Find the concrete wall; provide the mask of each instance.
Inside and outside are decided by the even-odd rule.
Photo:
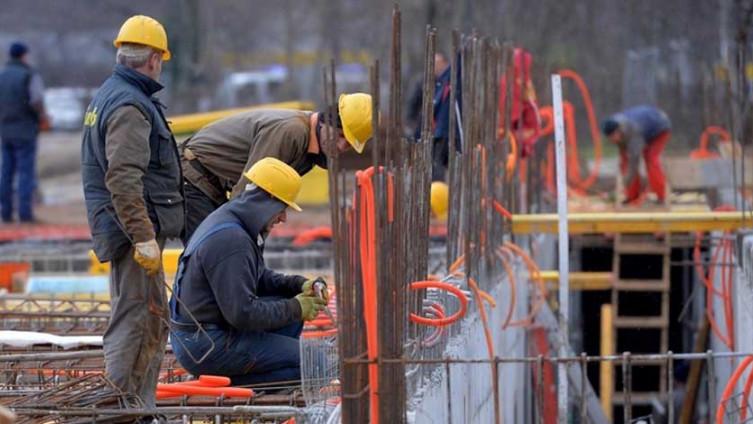
[[[437,366],[432,373],[424,378],[409,404],[409,422],[422,423],[457,423],[494,422],[494,401],[491,366],[487,363],[450,365],[449,389],[445,366]],[[523,328],[508,328],[502,332],[501,327],[506,317],[511,297],[510,287],[506,280],[499,279],[500,283],[489,292],[497,302],[496,308],[487,308],[489,324],[494,340],[495,355],[499,357],[522,357],[526,355],[527,339]],[[531,422],[525,415],[529,394],[530,366],[519,364],[500,364],[499,369],[499,402],[504,422],[516,423]],[[483,328],[475,302],[470,302],[469,311],[458,333],[450,339],[441,356],[445,357],[469,359],[489,359]],[[528,309],[528,295],[526,273],[520,263],[516,263],[515,268],[517,279],[516,305],[513,320],[525,317]]]

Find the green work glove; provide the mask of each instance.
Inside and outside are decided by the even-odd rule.
[[[294,297],[299,302],[302,312],[301,316],[304,321],[309,321],[315,319],[319,312],[323,310],[326,306],[326,301],[317,297],[313,296],[307,296],[302,293]]]
[[[308,280],[303,284],[302,289],[302,294],[308,296],[312,296],[319,297],[323,299],[328,302],[329,300],[329,296],[326,283],[324,279],[320,277],[316,277],[318,278]],[[319,292],[316,291],[318,285]]]

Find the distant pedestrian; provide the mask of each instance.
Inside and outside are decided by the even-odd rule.
[[[624,178],[625,192],[625,204],[634,203],[641,197],[642,189],[640,174],[640,163],[642,155],[646,164],[649,188],[657,195],[658,203],[663,203],[666,197],[666,179],[661,163],[661,154],[670,138],[671,130],[671,122],[665,112],[653,106],[642,105],[630,108],[614,115],[603,122],[602,129],[604,134],[619,147],[620,155],[620,170]]]
[[[32,203],[33,194],[36,187],[36,160],[37,140],[40,124],[46,121],[43,99],[44,88],[42,77],[28,64],[28,47],[19,41],[11,45],[9,53],[10,59],[0,75],[0,138],[2,142],[2,172],[0,176],[0,206],[3,223],[13,222],[13,201],[14,183],[17,183],[18,207],[18,214],[20,222],[32,222],[34,218]]]

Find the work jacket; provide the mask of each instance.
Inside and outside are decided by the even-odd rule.
[[[242,193],[239,197],[217,209],[202,222],[191,238],[180,261],[171,299],[171,319],[178,324],[192,324],[191,315],[200,323],[228,329],[261,331],[277,329],[302,319],[300,303],[293,297],[302,292],[302,286],[306,279],[300,276],[285,275],[272,271],[265,266],[263,255],[265,226],[273,217],[287,206],[261,189],[257,188]],[[177,303],[176,296],[182,301]]]
[[[109,167],[105,146],[118,140],[107,140],[109,118],[120,109],[134,106],[148,122],[150,128],[148,138],[148,165],[139,175],[139,183],[143,184],[143,195],[134,200],[144,203],[156,238],[179,237],[184,227],[184,213],[182,189],[182,178],[177,147],[162,110],[163,106],[153,95],[163,88],[161,84],[136,71],[118,64],[113,73],[100,88],[88,108],[85,118],[81,154],[83,186],[89,225],[92,233],[94,250],[100,261],[108,261],[126,252],[132,243],[145,240],[134,240],[134,230],[127,229],[123,222],[125,218],[117,213],[113,205],[112,194],[106,183],[106,177]]]
[[[37,136],[39,124],[39,115],[31,103],[30,86],[31,80],[35,73],[33,69],[19,60],[10,60],[0,75],[0,138],[9,139],[33,139]]]
[[[629,182],[639,175],[640,163],[643,149],[661,134],[671,129],[671,123],[666,113],[655,107],[647,105],[643,105],[630,108],[620,113],[614,115],[610,118],[618,123],[623,136],[623,141],[619,147],[625,152],[627,160],[625,175],[625,181]]]
[[[230,190],[235,197],[242,192],[246,182],[243,173],[259,160],[266,157],[274,157],[293,167],[300,175],[304,175],[316,165],[326,168],[326,158],[323,153],[313,154],[308,152],[311,130],[310,120],[311,112],[293,110],[264,109],[244,112],[219,120],[204,127],[182,145],[189,150],[184,153],[184,158],[197,160],[200,164],[200,171],[191,165],[191,161],[184,161],[184,171],[187,180],[218,204],[224,203],[227,199],[226,192]],[[208,176],[201,173],[208,173],[219,182],[219,187],[205,187]]]

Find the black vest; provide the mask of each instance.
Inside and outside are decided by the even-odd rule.
[[[163,106],[157,99],[151,96],[163,88],[159,83],[140,73],[121,65],[116,65],[114,72],[98,90],[85,115],[81,155],[83,184],[89,224],[92,233],[94,250],[100,261],[108,261],[125,253],[132,243],[115,213],[111,200],[111,196],[105,184],[105,176],[108,166],[105,150],[105,142],[107,121],[114,110],[125,105],[136,106],[147,117],[151,125],[149,140],[150,150],[150,161],[143,177],[144,199],[157,237],[171,238],[180,236],[184,225],[184,212],[182,188],[182,177],[177,147],[162,110]]]
[[[0,138],[11,139],[32,139],[36,137],[38,132],[38,115],[31,105],[29,89],[31,78],[34,72],[29,66],[17,60],[10,60],[0,75]]]

